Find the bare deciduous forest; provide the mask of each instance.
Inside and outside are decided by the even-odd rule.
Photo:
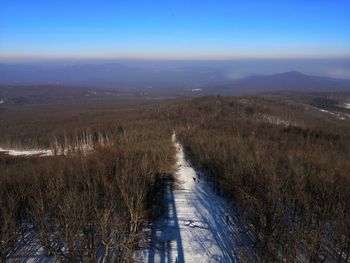
[[[185,146],[191,161],[213,181],[219,194],[223,189],[225,197],[233,200],[240,210],[243,218],[254,234],[254,247],[259,257],[259,262],[349,262],[350,252],[350,176],[350,133],[347,124],[333,124],[324,120],[297,107],[273,103],[255,98],[238,98],[210,97],[212,98],[197,99],[195,103],[188,104],[180,110],[179,115],[183,116],[182,111],[186,112],[178,133],[181,141]],[[258,121],[262,114],[272,114],[301,126],[283,122],[278,125],[274,122]]]
[[[32,1],[0,0],[0,263],[350,263],[350,0],[319,1],[283,0],[218,0],[135,1],[97,0],[36,0]]]
[[[55,149],[68,150],[69,154],[44,157],[13,157],[4,154],[0,156],[1,185],[0,189],[1,263],[10,254],[16,250],[19,242],[30,242],[26,238],[28,233],[35,231],[40,242],[48,256],[53,255],[60,261],[77,262],[95,262],[99,260],[106,262],[130,262],[135,248],[144,237],[143,229],[145,225],[159,214],[162,206],[162,182],[170,177],[174,155],[174,150],[171,141],[172,130],[164,123],[156,121],[150,113],[138,110],[130,115],[126,109],[120,113],[113,114],[113,118],[103,118],[93,110],[89,113],[98,115],[94,118],[89,115],[81,118],[79,123],[75,122],[75,111],[61,111],[58,119],[54,110],[48,114],[41,110],[38,112],[48,116],[49,120],[35,114],[28,123],[16,122],[16,127],[2,125],[2,134],[10,134],[2,137],[3,143],[29,148],[38,146],[43,147],[51,146]],[[5,129],[19,131],[15,133],[4,132]],[[79,146],[90,146],[87,150]],[[32,114],[38,113],[33,109]]]
[[[314,111],[262,96],[250,97],[229,97],[213,96],[193,99],[189,101],[167,101],[143,103],[105,104],[95,103],[86,105],[12,106],[1,110],[2,120],[0,124],[0,145],[15,148],[46,148],[53,149],[55,156],[11,156],[0,153],[0,240],[0,262],[15,254],[18,245],[28,242],[27,235],[34,232],[46,254],[64,262],[132,262],[134,250],[148,237],[144,229],[162,213],[164,182],[171,181],[175,155],[175,150],[170,137],[175,131],[191,162],[206,175],[207,180],[212,181],[217,192],[233,202],[254,238],[253,247],[259,262],[349,262],[350,254],[350,148],[350,130],[347,122],[340,122]]]

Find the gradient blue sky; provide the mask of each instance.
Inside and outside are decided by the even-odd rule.
[[[113,0],[95,1],[83,0],[0,0],[0,58],[77,58],[126,58],[213,59],[260,58],[350,58],[350,0],[283,0],[273,1],[223,0],[209,1],[177,0],[169,1],[163,0],[153,1]]]

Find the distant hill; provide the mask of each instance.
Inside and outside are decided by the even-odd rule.
[[[202,88],[202,92],[206,94],[236,95],[246,93],[255,93],[283,91],[312,92],[319,92],[346,91],[350,91],[350,80],[337,79],[324,77],[306,75],[302,73],[294,71],[288,72],[270,75],[258,75],[220,83],[215,85],[208,85]]]

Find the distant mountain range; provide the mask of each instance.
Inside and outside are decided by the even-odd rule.
[[[48,67],[40,66],[18,65],[12,65],[0,64],[0,84],[53,84],[86,86],[96,88],[111,88],[134,89],[148,89],[152,88],[156,89],[163,88],[183,88],[219,82],[225,79],[222,72],[203,67],[156,68],[148,67],[128,67],[118,63],[111,63],[109,64],[80,64],[82,65]]]
[[[180,90],[204,95],[211,94],[234,95],[245,93],[282,91],[306,91],[311,92],[324,91],[350,91],[350,80],[335,79],[331,78],[306,75],[295,71],[270,75],[256,75],[233,80],[228,78],[226,73],[218,69],[207,67],[176,67],[170,68],[134,67],[130,67],[117,63],[112,63],[108,64],[85,64],[65,66],[49,66],[16,65],[0,64],[0,85],[71,85],[98,89],[98,88],[158,91]]]
[[[309,92],[321,92],[344,91],[350,91],[350,80],[338,79],[323,77],[306,75],[302,73],[294,71],[269,75],[259,75],[247,77],[231,81],[227,81],[213,85],[207,85],[201,89],[203,93],[210,94],[215,93],[225,95],[233,95],[246,93],[286,91]]]

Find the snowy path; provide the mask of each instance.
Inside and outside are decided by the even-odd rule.
[[[170,184],[168,187],[167,194],[168,214],[166,218],[156,222],[152,229],[152,237],[151,246],[144,261],[149,263],[158,262],[187,262],[239,262],[238,247],[250,244],[244,233],[242,224],[240,224],[235,214],[225,201],[214,192],[208,183],[201,178],[186,160],[182,146],[176,142],[174,135],[173,139],[177,149],[177,170],[175,174],[175,178],[178,182],[176,187],[173,191]],[[228,224],[227,219],[228,211],[231,211]]]

